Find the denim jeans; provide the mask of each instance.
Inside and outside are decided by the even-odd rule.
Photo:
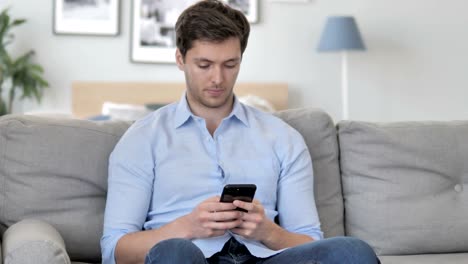
[[[189,240],[181,239],[171,239],[162,241],[154,246],[147,255],[145,260],[145,264],[167,263],[168,264],[215,264],[249,264],[253,263],[260,264],[281,264],[285,263],[296,264],[375,264],[380,263],[376,255],[370,246],[364,242],[358,239],[350,237],[334,237],[308,243],[287,249],[275,255],[265,258],[259,258],[252,256],[245,246],[239,243],[233,238],[226,243],[221,251],[206,260],[202,251]]]

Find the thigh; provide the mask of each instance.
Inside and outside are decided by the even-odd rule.
[[[339,264],[343,263],[354,264],[378,264],[378,259],[373,250],[368,244],[358,239],[350,237],[334,237],[308,243],[290,248],[273,256],[266,259],[260,263],[267,264],[291,263],[304,264]]]
[[[203,253],[194,243],[189,240],[185,239],[169,239],[160,242],[153,246],[147,255],[145,259],[145,264],[170,264],[174,263],[187,264],[206,264],[208,263],[205,258]]]

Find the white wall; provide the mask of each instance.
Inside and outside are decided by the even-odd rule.
[[[252,26],[251,38],[244,59],[239,81],[278,81],[290,83],[290,107],[319,107],[328,112],[335,120],[339,120],[341,115],[340,86],[340,55],[336,53],[316,53],[316,46],[327,15],[352,15],[356,17],[368,49],[365,53],[353,53],[349,57],[350,107],[350,119],[374,121],[468,119],[468,74],[468,15],[468,1],[460,0],[312,0],[304,4],[274,3],[268,0],[260,0],[260,22]],[[16,29],[17,38],[13,50],[16,54],[32,48],[37,52],[36,60],[46,68],[45,76],[51,85],[41,106],[27,101],[15,111],[37,110],[70,112],[70,88],[72,80],[141,81],[183,81],[183,77],[175,65],[159,64],[136,64],[129,61],[131,0],[121,0],[121,34],[115,37],[75,36],[56,35],[52,33],[52,1],[0,0],[0,6],[12,5],[12,16],[28,18],[28,23]]]

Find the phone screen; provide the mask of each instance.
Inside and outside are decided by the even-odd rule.
[[[220,202],[224,202],[231,203],[235,200],[239,200],[247,202],[252,202],[255,194],[256,189],[256,185],[254,184],[229,184],[224,187],[220,200]],[[236,210],[242,211],[246,212],[247,211],[241,208],[237,208]]]

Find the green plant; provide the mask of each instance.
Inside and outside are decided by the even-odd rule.
[[[33,49],[15,59],[11,57],[6,48],[14,40],[14,35],[9,31],[13,28],[26,22],[26,19],[14,19],[13,21],[8,13],[9,9],[3,9],[0,15],[0,115],[8,114],[12,112],[13,103],[15,100],[19,92],[21,93],[20,100],[27,98],[35,98],[39,102],[41,101],[44,88],[48,87],[48,82],[43,79],[43,69],[40,65],[36,64],[31,61],[34,54]],[[6,91],[7,99],[3,99],[3,92]]]

